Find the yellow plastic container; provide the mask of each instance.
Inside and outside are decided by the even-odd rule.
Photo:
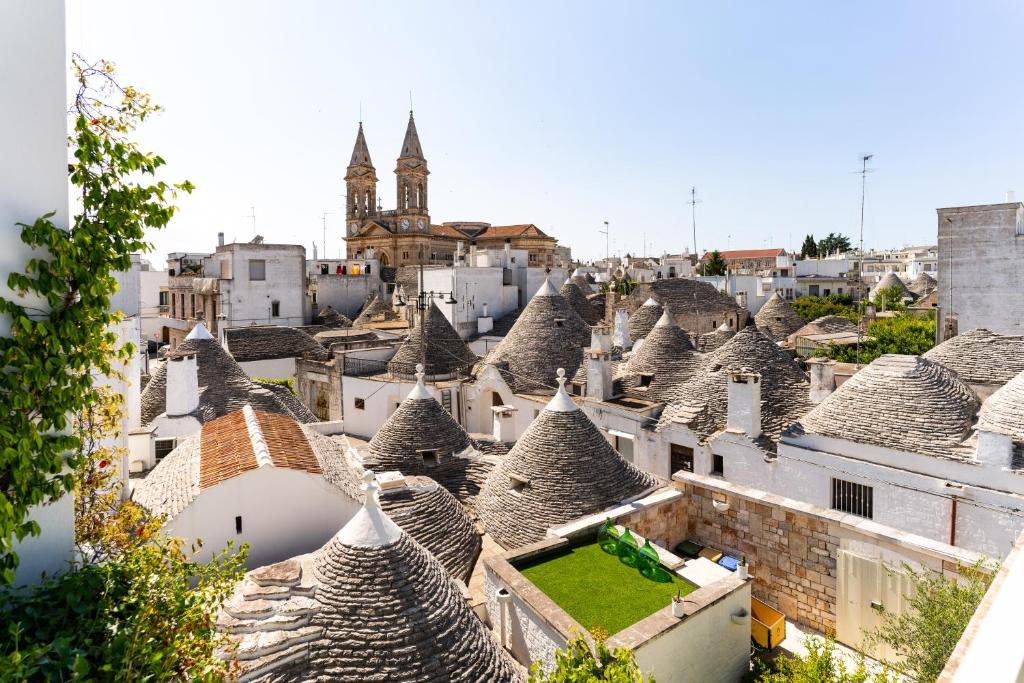
[[[757,599],[751,597],[751,637],[758,646],[768,650],[774,649],[786,638],[786,622],[785,615]]]

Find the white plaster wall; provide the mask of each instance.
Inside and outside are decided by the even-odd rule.
[[[547,273],[543,267],[532,267],[526,269],[524,286],[522,285],[524,293],[524,306],[542,286],[545,279],[549,279],[556,290],[559,290],[567,278],[567,274],[564,268],[553,268]]]
[[[528,667],[535,663],[539,662],[543,670],[548,671],[553,668],[557,651],[565,648],[567,641],[560,633],[546,622],[516,594],[512,593],[512,609],[505,620],[505,624],[508,641],[506,646],[520,663]],[[501,635],[501,614],[496,592],[505,585],[497,575],[485,566],[484,571],[484,581],[485,603],[489,620],[497,637]]]
[[[65,33],[65,6],[61,1],[11,0],[4,3],[0,23],[0,60],[5,66],[0,77],[0,86],[6,102],[15,103],[0,110],[0,226],[0,297],[17,298],[7,286],[8,273],[23,272],[27,260],[45,255],[32,252],[21,240],[17,222],[30,224],[45,213],[56,212],[50,220],[57,226],[68,227],[69,221],[66,136],[68,104],[66,86],[68,67]],[[33,507],[29,516],[41,525],[42,535],[14,544],[21,563],[15,577],[18,584],[36,581],[41,572],[55,573],[63,570],[73,556],[73,498],[69,494],[52,505]],[[34,296],[17,300],[24,306],[46,310],[46,301]],[[7,335],[10,329],[10,318],[0,314],[0,334]]]
[[[311,289],[315,288],[317,295],[317,305],[321,309],[329,305],[342,314],[352,319],[356,317],[369,296],[375,293],[383,297],[385,293],[380,276],[379,267],[376,261],[370,261],[371,274],[343,275],[334,274],[338,263],[348,264],[348,260],[332,262],[322,261],[329,264],[329,274],[321,275],[318,270],[309,275]],[[361,265],[368,262],[358,261]]]
[[[515,309],[505,309],[506,302],[503,293],[503,270],[499,267],[454,268],[424,270],[424,286],[425,291],[446,292],[455,291],[456,304],[445,303],[445,299],[434,299],[438,307],[463,338],[473,335],[477,330],[477,318],[483,314],[483,306],[487,303],[488,315],[498,319]]]
[[[365,439],[371,438],[394,411],[399,403],[410,393],[415,385],[415,381],[396,381],[384,382],[368,378],[342,376],[343,417],[346,433]],[[431,395],[440,401],[440,391],[430,382],[426,386]],[[355,408],[355,398],[364,398],[365,409]],[[453,402],[455,392],[453,388]]]
[[[854,269],[852,262],[848,259],[842,258],[840,259],[805,259],[796,261],[795,266],[796,276],[819,275],[830,277],[837,277]]]
[[[159,294],[162,288],[166,288],[168,281],[167,270],[143,270],[139,272],[140,280],[140,303],[141,333],[143,338],[161,341],[162,325],[160,320],[159,299]]]
[[[271,466],[265,466],[247,472],[201,492],[195,501],[164,526],[170,534],[191,541],[202,538],[204,544],[197,558],[205,562],[214,553],[223,550],[228,542],[234,542],[235,550],[243,543],[250,544],[247,566],[253,568],[284,560],[296,555],[316,550],[329,540],[359,508],[359,504],[325,480],[322,475]],[[242,515],[242,534],[235,532],[235,518]]]
[[[229,260],[232,279],[221,279],[219,284],[221,292],[218,315],[228,316],[222,327],[245,326],[253,323],[292,326],[305,324],[306,295],[305,290],[305,250],[298,245],[256,245],[238,244],[219,248],[215,258],[219,261]],[[248,261],[255,259],[266,260],[265,280],[250,280]],[[274,300],[280,302],[280,316],[271,317],[271,304]]]
[[[729,616],[745,609],[749,614],[751,602],[751,582],[746,582],[744,586],[734,591],[720,601],[701,610],[687,618],[677,627],[635,649],[637,664],[642,672],[655,675],[659,683],[736,683],[748,672],[750,663],[750,623],[734,624]]]
[[[279,358],[244,362],[238,364],[250,378],[258,377],[282,379],[296,379],[296,367],[295,358]]]
[[[120,272],[114,274],[118,286],[117,290],[111,297],[110,309],[121,312],[124,317],[140,315],[141,277],[141,263],[139,254],[131,254],[131,265],[128,270]]]

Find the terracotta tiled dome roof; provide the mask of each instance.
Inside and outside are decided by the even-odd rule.
[[[888,354],[882,356],[855,374],[795,425],[796,433],[803,432],[909,452],[951,457],[962,457],[962,443],[970,431],[979,407],[978,397],[954,372],[927,359],[915,356]]]
[[[676,388],[659,421],[659,430],[673,423],[683,424],[689,428],[703,441],[725,427],[728,410],[728,370],[741,368],[761,374],[761,423],[764,447],[772,449],[782,429],[801,417],[812,407],[809,398],[809,384],[804,373],[788,353],[752,325],[741,330],[715,351],[704,356],[702,365],[695,373],[692,379]]]
[[[646,336],[662,316],[664,309],[655,299],[649,298],[634,312],[629,316],[628,325],[630,339],[634,342]]]
[[[319,551],[249,572],[218,617],[218,628],[233,640],[242,678],[279,682],[326,680],[356,683],[377,680],[397,683],[467,681],[494,681],[500,683],[523,680],[518,668],[492,638],[464,600],[462,592],[435,557],[415,541],[382,511],[376,497],[376,484],[369,484],[365,506]]]
[[[389,369],[396,375],[410,377],[414,375],[416,365],[422,363],[425,367],[424,372],[428,377],[449,376],[459,373],[468,374],[477,358],[432,300],[429,307],[425,310],[421,325],[419,318],[389,363]]]
[[[965,332],[947,340],[925,353],[923,357],[940,364],[954,371],[966,382],[973,384],[1004,384],[1024,370],[1024,336],[1005,335],[992,332],[986,329],[979,328]]]
[[[639,495],[657,485],[657,480],[623,459],[585,414],[573,402],[561,387],[548,405],[531,424],[488,479],[477,502],[477,510],[487,531],[498,543],[507,548],[514,548],[542,539],[548,529]]]
[[[515,392],[550,394],[554,392],[553,380],[557,368],[564,368],[572,377],[583,361],[583,348],[589,344],[591,336],[590,327],[573,309],[569,302],[556,291],[549,281],[545,282],[520,315],[506,337],[487,356],[485,363],[506,369],[505,375]]]
[[[791,334],[804,326],[803,320],[781,296],[776,291],[762,306],[754,318],[755,324],[764,334],[776,342],[783,341]]]

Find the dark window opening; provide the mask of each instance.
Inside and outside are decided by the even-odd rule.
[[[359,409],[361,410],[365,409],[365,399],[361,398],[354,398],[354,405],[355,409]]]
[[[713,455],[713,459],[712,470],[711,474],[720,476],[724,476],[724,457],[721,455]]]
[[[439,464],[439,455],[436,449],[429,450],[419,451],[425,465],[429,465],[431,466]]]
[[[671,444],[670,449],[670,469],[672,473],[679,471],[694,472],[694,452],[692,448],[687,447],[675,444]]]
[[[271,305],[271,317],[280,317],[280,302],[274,300]]]
[[[242,534],[242,516],[235,516],[235,524],[236,534]]]
[[[559,318],[555,318],[554,321],[556,327],[560,328],[564,326],[565,319]]]
[[[155,441],[155,458],[157,463],[158,463],[171,452],[172,452],[176,445],[176,439],[159,439]]]
[[[653,373],[641,373],[639,376],[640,386],[644,387],[648,387],[650,386],[654,376]]]

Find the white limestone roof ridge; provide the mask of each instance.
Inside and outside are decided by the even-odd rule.
[[[209,339],[213,339],[213,337],[202,322],[196,324],[186,337],[185,340]]]
[[[536,293],[535,296],[542,297],[549,297],[558,296],[558,292],[551,283],[549,278],[545,276],[544,282],[540,288]]]
[[[424,384],[424,366],[421,364],[416,364],[416,375],[417,381],[415,386],[407,397],[407,400],[433,400],[433,397],[426,388]]]
[[[649,297],[642,305],[643,306],[658,306],[660,305],[658,301],[656,301],[653,297]]]
[[[335,537],[336,541],[344,545],[354,547],[381,547],[390,545],[400,540],[403,532],[381,509],[378,494],[380,487],[372,470],[366,470],[363,475],[364,484],[360,487],[365,493],[363,507],[345,524]]]
[[[655,326],[656,327],[671,327],[675,326],[675,322],[674,318],[670,315],[669,310],[665,309],[662,314]]]
[[[249,438],[257,463],[259,467],[270,466],[274,465],[268,446],[262,432],[255,412],[250,404],[246,404],[242,410]]]
[[[554,396],[546,406],[545,410],[556,412],[572,412],[580,409],[565,390],[566,375],[564,368],[558,368],[557,373],[557,379],[559,387]]]

